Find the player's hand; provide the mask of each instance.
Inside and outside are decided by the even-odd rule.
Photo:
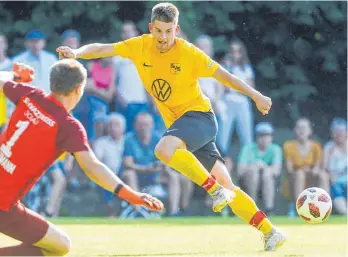
[[[257,94],[254,98],[254,101],[256,105],[258,110],[264,115],[268,114],[272,105],[272,103],[271,98],[268,97],[261,94]]]
[[[56,49],[56,51],[57,51],[59,55],[59,59],[62,59],[66,58],[71,59],[76,59],[77,57],[77,56],[74,50],[69,47],[65,46],[61,46]]]
[[[141,198],[143,201],[143,203],[141,205],[151,210],[155,211],[159,211],[163,210],[164,206],[162,202],[158,199],[157,198],[152,196],[148,194],[142,193]]]
[[[28,65],[21,63],[14,63],[12,71],[14,75],[14,81],[17,82],[21,82],[28,83],[34,80],[34,69]]]
[[[158,211],[159,211],[163,210],[164,206],[162,202],[158,199],[148,194],[142,193],[135,191],[128,186],[124,185],[119,192],[118,195],[120,198],[125,200],[131,204],[136,205],[141,205],[151,210]]]

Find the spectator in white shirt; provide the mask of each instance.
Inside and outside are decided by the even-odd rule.
[[[117,74],[116,79],[116,110],[121,113],[126,117],[127,123],[127,131],[131,131],[133,127],[133,122],[136,115],[141,112],[147,111],[148,107],[148,97],[142,83],[135,65],[130,59],[116,57],[114,60],[116,67]],[[126,40],[130,38],[140,35],[134,23],[130,21],[126,21],[122,26],[121,39]]]
[[[114,171],[116,175],[119,175],[122,165],[123,156],[124,148],[124,136],[126,127],[126,121],[123,115],[116,113],[110,113],[107,120],[108,124],[108,135],[99,138],[94,142],[93,147],[97,158],[101,161],[113,171]],[[100,188],[103,195],[104,195],[108,208],[109,216],[115,216],[116,214],[114,210],[113,203],[113,194],[101,188]]]
[[[44,50],[46,43],[44,34],[38,30],[31,30],[25,37],[25,45],[27,50],[19,54],[13,58],[13,61],[27,64],[34,68],[35,72],[35,78],[31,84],[43,90],[47,93],[50,93],[49,72],[50,67],[58,60],[54,54]]]

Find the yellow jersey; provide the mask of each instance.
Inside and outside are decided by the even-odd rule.
[[[188,111],[199,111],[206,112],[211,110],[211,105],[209,100],[202,92],[198,82],[198,78],[203,77],[211,77],[215,72],[219,65],[204,53],[192,44],[180,38],[176,38],[176,42],[172,49],[164,53],[160,53],[156,48],[156,44],[155,40],[151,34],[145,34],[143,35],[113,44],[115,55],[131,59],[137,67],[138,72],[143,84],[147,91],[154,99],[161,115],[165,123],[166,127],[170,127],[178,118]]]
[[[7,120],[6,103],[6,98],[3,92],[1,90],[0,93],[0,127],[4,124],[5,124]]]

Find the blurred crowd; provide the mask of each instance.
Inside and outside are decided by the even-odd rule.
[[[280,193],[289,202],[288,217],[296,216],[295,200],[303,189],[313,186],[320,187],[331,193],[336,214],[347,215],[347,121],[342,118],[334,118],[329,129],[332,139],[323,146],[312,138],[313,130],[310,119],[301,117],[294,125],[294,135],[281,145],[273,142],[274,128],[270,122],[262,122],[254,125],[254,120],[251,99],[220,84],[214,78],[201,78],[199,82],[202,90],[210,99],[218,120],[219,130],[217,137],[217,144],[236,183],[244,189],[254,200],[259,201],[268,215],[275,214],[275,198]],[[194,196],[195,185],[183,176],[158,161],[154,155],[154,148],[166,128],[152,100],[145,91],[134,64],[128,59],[115,57],[89,61],[80,60],[88,70],[88,79],[84,95],[72,114],[86,127],[89,141],[98,158],[134,189],[150,193],[167,200],[166,216],[184,216]],[[149,215],[143,210],[123,203],[121,212],[116,210],[113,195],[97,186],[85,178],[71,155],[65,153],[51,167],[24,199],[28,207],[46,216],[59,216],[61,204],[66,191],[77,192],[83,188],[89,190],[96,190],[104,203],[110,216]],[[38,30],[31,30],[25,37],[25,50],[12,58],[6,55],[8,43],[5,35],[0,35],[0,70],[11,70],[13,62],[26,63],[35,69],[35,80],[31,83],[49,93],[49,67],[57,61],[57,55],[46,50],[45,34]],[[255,87],[254,73],[244,43],[236,37],[229,44],[229,50],[220,61],[228,71]],[[82,40],[78,31],[70,29],[63,32],[61,36],[62,44],[74,49],[80,46]],[[0,94],[0,132],[4,127],[15,107]],[[201,35],[193,43],[208,55],[214,58],[214,43],[208,35]],[[123,22],[121,33],[122,40],[140,35],[133,21]],[[234,132],[239,136],[240,148],[238,156],[233,161],[230,152],[231,143]],[[205,205],[211,204],[207,197]],[[180,37],[186,38],[185,34],[181,32]]]

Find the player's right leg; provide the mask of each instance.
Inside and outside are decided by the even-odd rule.
[[[42,218],[40,215],[28,209],[20,203],[16,203],[9,212],[0,211],[0,232],[23,243],[13,246],[0,248],[0,256],[65,256],[70,250],[71,245],[70,240],[66,233],[51,223]]]
[[[219,160],[216,160],[215,164],[211,170],[211,173],[218,181],[221,184],[226,188],[231,190],[235,192],[236,196],[233,201],[229,204],[233,212],[243,220],[247,223],[251,225],[263,233],[264,237],[264,247],[265,251],[274,251],[283,244],[286,240],[285,236],[276,230],[265,214],[259,209],[251,197],[250,197],[238,187],[234,185],[225,165]],[[209,157],[205,158],[208,159]]]
[[[173,123],[161,139],[155,149],[155,154],[157,158],[167,165],[181,173],[197,184],[205,189],[213,198],[213,210],[216,212],[220,212],[228,203],[232,201],[234,196],[233,192],[226,190],[218,183],[216,181],[193,153],[215,138],[217,131],[217,123],[213,112],[199,112],[191,111],[186,113]]]

